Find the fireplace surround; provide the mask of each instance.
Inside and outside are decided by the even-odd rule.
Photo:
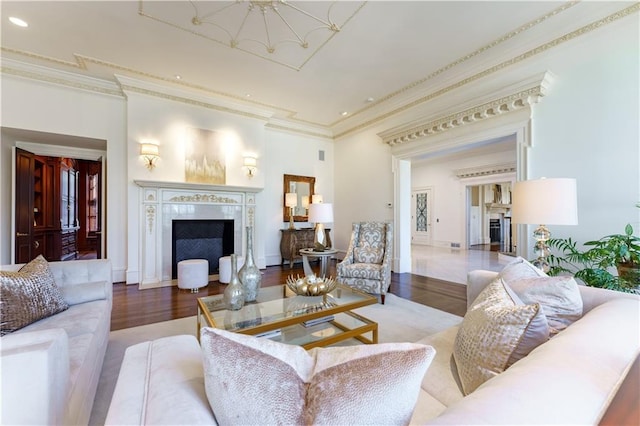
[[[140,259],[140,276],[139,285],[140,289],[174,285],[178,284],[173,273],[173,265],[175,261],[173,235],[175,222],[190,221],[197,223],[204,221],[220,221],[234,224],[225,231],[232,241],[232,246],[227,246],[226,250],[243,256],[246,226],[254,226],[254,222],[256,207],[256,194],[262,188],[253,188],[172,182],[145,181],[135,180],[135,184],[140,187],[139,217],[141,226],[139,235]],[[210,264],[210,279],[217,280],[217,274]]]

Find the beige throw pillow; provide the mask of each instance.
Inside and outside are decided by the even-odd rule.
[[[68,309],[68,305],[64,300],[44,257],[40,256],[22,267],[19,271],[0,271],[0,335],[4,335],[24,327],[34,322]]]
[[[549,331],[546,320],[539,304],[524,305],[506,285],[502,279],[497,278],[480,293],[466,314],[454,341],[453,355],[464,394],[468,395],[484,382],[506,370],[509,366],[525,356],[537,346],[548,340]]]
[[[539,269],[522,257],[517,257],[517,258],[505,266],[499,274],[498,277],[503,279],[508,284],[515,280],[527,278],[547,277],[546,273]]]
[[[544,313],[549,323],[551,335],[554,335],[582,317],[583,308],[583,301],[577,283],[573,277],[567,276],[524,278],[511,281],[507,283],[525,304],[539,303],[542,307]]]
[[[218,424],[280,424],[284,425],[339,424],[408,424],[416,403],[422,379],[435,354],[432,346],[404,343],[318,348],[307,351],[300,347],[212,328],[203,328],[201,338],[204,361],[206,394]]]

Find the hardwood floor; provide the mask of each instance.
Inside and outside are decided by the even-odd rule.
[[[113,306],[111,324],[111,331],[147,324],[196,315],[196,298],[223,293],[226,286],[215,280],[197,293],[191,293],[187,290],[181,290],[174,286],[154,289],[139,290],[137,285],[115,284],[113,288]],[[405,273],[403,274],[392,274],[390,292],[400,297],[458,315],[463,316],[466,310],[466,285]],[[292,270],[287,266],[271,266],[262,271],[262,287],[283,284],[289,274],[303,275],[302,264],[296,264]],[[329,264],[329,275],[335,276],[335,260]],[[315,270],[319,267],[312,264]]]

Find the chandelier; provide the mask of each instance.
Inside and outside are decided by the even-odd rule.
[[[298,70],[321,48],[344,28],[344,27],[367,2],[335,1],[243,0],[229,1],[206,1],[191,0],[177,3],[182,10],[171,10],[163,7],[163,2],[140,1],[139,14],[146,17],[229,47],[243,51]]]

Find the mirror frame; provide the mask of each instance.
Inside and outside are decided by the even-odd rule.
[[[309,195],[310,197],[315,194],[314,190],[315,182],[315,177],[312,177],[284,174],[283,197],[283,222],[289,222],[290,220],[289,208],[285,204],[285,194],[289,191],[290,183],[297,182],[308,183],[310,187]],[[294,222],[308,222],[308,215],[293,215]]]

